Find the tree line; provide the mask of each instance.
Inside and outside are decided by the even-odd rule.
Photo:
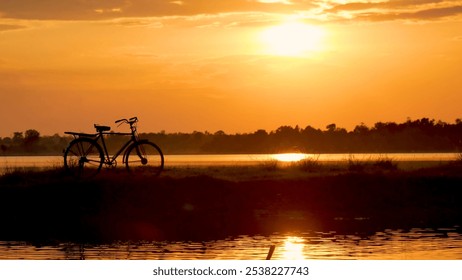
[[[379,153],[402,152],[460,152],[462,148],[462,119],[456,119],[454,124],[427,118],[422,118],[401,123],[389,122],[377,122],[371,128],[362,123],[349,131],[332,123],[321,129],[308,126],[304,128],[288,126],[282,126],[273,131],[268,131],[261,129],[252,133],[232,134],[227,134],[223,131],[218,131],[214,133],[195,131],[191,133],[165,133],[164,131],[156,133],[141,133],[139,138],[148,139],[159,145],[165,154],[210,154],[302,152],[309,153]],[[41,136],[37,130],[31,129],[24,132],[14,132],[11,137],[0,138],[0,155],[60,155],[72,138],[66,135]],[[110,151],[114,151],[128,140],[123,136],[107,136],[106,141]]]

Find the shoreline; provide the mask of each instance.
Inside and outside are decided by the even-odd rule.
[[[82,181],[71,178],[64,174],[62,169],[39,171],[15,171],[0,177],[0,213],[4,229],[0,234],[0,240],[44,241],[61,240],[91,242],[109,242],[115,240],[211,240],[246,234],[256,234],[267,235],[275,232],[296,231],[332,231],[366,234],[390,228],[409,229],[417,227],[462,227],[462,165],[459,161],[431,167],[403,170],[388,163],[381,166],[362,163],[354,169],[335,166],[314,165],[285,167],[272,164],[251,166],[217,167],[185,167],[167,168],[159,178],[147,178],[128,175],[123,170],[105,171],[90,180]]]

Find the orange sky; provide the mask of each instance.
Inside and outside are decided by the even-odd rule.
[[[223,130],[228,133],[251,132],[261,129],[273,130],[282,125],[324,127],[331,123],[350,129],[363,121],[367,126],[379,121],[402,121],[424,117],[451,122],[462,117],[462,0],[447,1],[441,0],[347,1],[329,0],[225,0],[215,1],[193,0],[176,1],[120,0],[94,1],[62,0],[1,0],[0,8],[0,137],[11,136],[14,132],[34,128],[46,135],[72,130],[91,132],[93,123],[112,124],[115,119],[136,116],[140,118],[140,132],[182,132]]]

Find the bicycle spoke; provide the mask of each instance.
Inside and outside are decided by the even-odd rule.
[[[98,173],[102,165],[103,161],[103,155],[101,149],[93,140],[84,138],[80,138],[73,141],[65,152],[65,166],[68,171],[75,176],[81,178],[87,178],[92,176]]]
[[[91,154],[92,149],[93,147],[91,145],[88,147],[87,148],[83,147],[83,144],[82,146],[82,156],[86,156],[90,154]]]
[[[71,154],[75,156],[79,156],[81,155],[76,153],[72,150],[69,150],[70,153],[73,153]]]
[[[84,156],[84,151],[83,153],[84,149],[83,146],[83,142],[78,142],[78,145],[77,146],[78,152],[80,156]]]
[[[90,163],[94,163],[99,164],[100,162],[100,160],[95,160],[87,159],[87,161],[85,162]]]
[[[159,148],[154,144],[150,142],[145,141],[136,144],[130,148],[126,162],[127,170],[133,173],[140,174],[155,176],[159,174],[162,171],[164,162],[163,161],[163,155]]]

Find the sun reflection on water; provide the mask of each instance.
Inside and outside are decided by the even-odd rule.
[[[270,245],[277,245],[271,260],[299,260],[303,259],[318,260],[365,260],[369,259],[382,260],[436,260],[440,259],[451,260],[462,260],[462,233],[460,227],[431,229],[427,228],[414,228],[410,230],[395,230],[389,229],[369,235],[343,234],[335,231],[323,232],[302,232],[287,234],[278,233],[269,236],[259,235],[242,235],[219,240],[195,242],[188,241],[136,242],[119,242],[104,244],[83,244],[68,242],[39,246],[25,242],[13,241],[0,241],[0,259],[67,259],[106,260],[124,259],[141,260],[153,259],[180,260],[225,260],[264,260],[267,255]]]
[[[302,238],[294,236],[289,236],[291,237],[287,237],[284,243],[282,250],[282,259],[289,260],[298,260],[305,259],[304,252],[304,241]]]
[[[272,155],[273,158],[278,161],[285,162],[297,162],[307,158],[307,155],[302,153],[284,153],[280,154],[276,154]]]

